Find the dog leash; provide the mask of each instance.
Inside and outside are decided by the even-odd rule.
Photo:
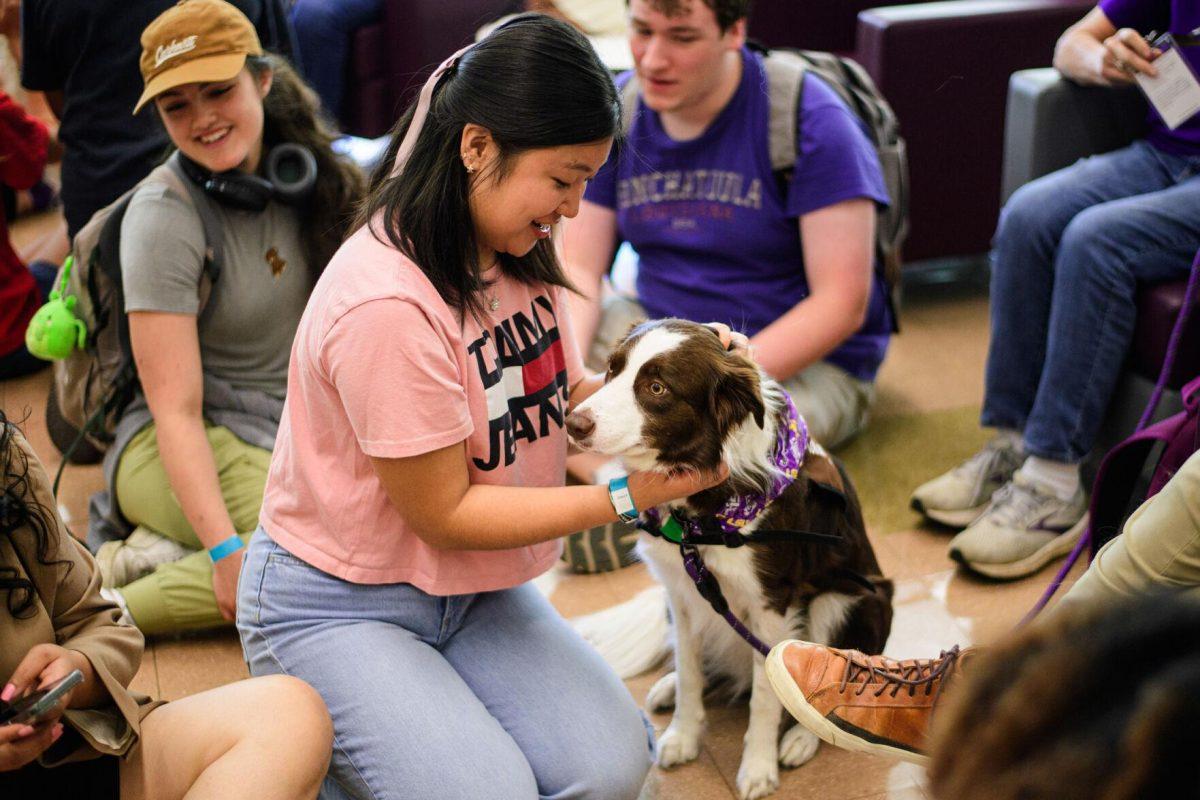
[[[749,630],[731,610],[715,575],[708,570],[695,545],[685,544],[680,546],[685,569],[694,582],[700,594],[712,607],[740,636],[765,657],[769,654],[771,648]]]

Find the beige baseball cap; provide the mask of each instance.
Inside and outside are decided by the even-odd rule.
[[[144,82],[144,90],[134,109],[134,115],[150,100],[165,91],[189,83],[226,81],[237,75],[244,65],[247,56],[260,56],[263,52],[256,30],[246,16],[237,8],[224,0],[181,0],[177,4],[160,15],[146,27],[141,36],[142,53],[140,67]]]

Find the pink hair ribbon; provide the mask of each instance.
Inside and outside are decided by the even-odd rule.
[[[392,179],[399,175],[415,147],[430,107],[433,93],[440,78],[449,70],[455,66],[460,58],[475,45],[472,43],[462,48],[443,61],[428,79],[422,88],[412,120],[398,149],[390,175]]]

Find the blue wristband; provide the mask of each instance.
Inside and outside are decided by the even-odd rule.
[[[614,509],[622,521],[630,523],[635,522],[638,518],[639,513],[634,503],[628,487],[628,476],[620,476],[610,480],[608,484],[609,497]]]
[[[227,556],[242,548],[244,544],[238,535],[234,535],[208,550],[212,563],[216,563]]]

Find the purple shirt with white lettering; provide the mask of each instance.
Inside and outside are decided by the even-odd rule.
[[[852,198],[867,198],[884,205],[889,200],[876,153],[860,121],[820,78],[806,74],[800,105],[800,140],[794,174],[785,188],[771,169],[768,148],[768,98],[761,56],[743,48],[743,77],[733,98],[698,139],[676,142],[664,132],[659,116],[641,102],[629,135],[588,187],[587,200],[616,210],[619,235],[638,251],[638,298],[652,317],[676,316],[699,321],[721,321],[752,336],[769,325],[808,295],[798,224],[799,216]],[[887,349],[892,325],[883,285],[874,275],[865,325],[825,358],[858,378],[872,381]]]
[[[1186,35],[1200,27],[1200,4],[1193,0],[1100,0],[1098,6],[1117,29],[1127,27],[1140,31],[1143,35],[1153,32],[1161,33],[1169,32],[1177,36]],[[1152,107],[1148,113],[1149,125],[1148,142],[1164,152],[1187,156],[1200,155],[1200,114],[1192,116],[1172,132]],[[1181,54],[1194,72],[1200,75],[1200,45],[1180,47]]]

